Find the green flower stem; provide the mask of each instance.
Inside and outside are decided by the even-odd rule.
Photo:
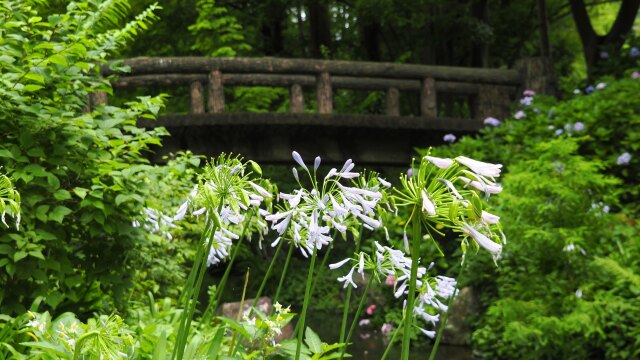
[[[254,298],[252,305],[252,307],[255,307],[258,301],[259,297],[260,297],[269,278],[272,270],[277,259],[281,248],[284,242],[285,241],[280,241],[278,245],[268,268],[262,281],[258,291]]]
[[[176,345],[172,354],[172,359],[182,360],[194,313],[203,278],[206,271],[208,255],[213,245],[213,237],[219,225],[217,220],[210,218],[207,223],[208,226],[200,240],[193,267],[189,276],[188,282],[185,286],[185,306],[181,315],[180,323],[178,333],[176,339]],[[224,202],[221,198],[216,213],[211,215],[214,217],[220,212]]]
[[[306,282],[306,288],[302,311],[300,315],[298,335],[297,340],[296,353],[295,360],[300,360],[302,342],[302,338],[305,331],[305,325],[306,313],[310,299],[311,286],[312,282],[315,262],[317,255],[317,248],[314,243],[313,249],[313,253],[311,258],[311,262],[309,268],[308,276]]]
[[[345,344],[342,348],[340,358],[342,360],[351,337],[353,334],[354,330],[367,298],[368,292],[372,283],[373,283],[374,276],[370,275],[369,279],[365,288],[364,292],[361,297],[359,305],[356,311],[355,317],[353,319],[347,336],[345,340]]]
[[[285,262],[276,292],[276,293],[273,299],[273,303],[277,302],[279,299],[280,292],[284,282],[288,268],[295,246],[291,243],[290,246]]]
[[[184,344],[186,344],[186,338],[188,331],[185,326],[187,322],[187,312],[190,306],[190,302],[193,296],[193,293],[195,280],[201,264],[203,256],[202,246],[208,237],[210,232],[208,229],[208,222],[206,226],[207,229],[203,233],[198,243],[198,250],[195,257],[193,265],[184,288],[180,302],[183,303],[183,312],[181,313],[175,345],[172,355],[172,359],[180,359],[184,350]],[[181,346],[183,350],[179,350]]]
[[[385,360],[387,357],[395,341],[398,334],[399,332],[400,334],[400,330],[399,328],[394,331],[393,335],[386,349],[381,358],[381,360]],[[405,317],[402,322],[403,324],[406,319],[406,317]]]
[[[241,300],[237,316],[236,317],[236,321],[240,321],[242,317],[243,312],[247,286],[248,284],[250,269],[247,269],[247,271],[245,275],[245,279],[243,289]],[[231,342],[228,353],[228,357],[234,355],[235,343],[237,336],[237,332],[232,330],[233,333]]]
[[[326,264],[328,260],[333,246],[333,242],[331,242],[324,256],[319,268],[318,269],[315,274],[314,277],[311,289],[311,293],[313,294],[320,277],[324,271],[326,267]]]
[[[314,293],[316,285],[320,275],[322,274],[323,270],[324,267],[328,259],[330,251],[332,247],[332,243],[327,250],[327,251],[324,256],[322,262],[316,272],[314,268],[314,274],[313,282],[311,287],[310,296]],[[298,322],[295,327],[293,333],[293,334],[297,334],[298,329],[299,331],[300,322]]]
[[[405,310],[405,323],[402,342],[402,360],[408,360],[410,349],[410,337],[412,328],[412,324],[416,289],[417,273],[420,249],[421,231],[421,219],[414,209],[414,215],[411,219],[412,223],[412,229],[413,243],[411,249],[412,261],[409,292],[407,302],[407,306]]]
[[[440,325],[436,338],[435,342],[431,351],[429,358],[429,360],[434,360],[437,352],[438,347],[444,332],[449,314],[450,313],[453,302],[455,296],[453,296],[457,293],[459,286],[459,280],[464,268],[466,264],[463,259],[460,270],[456,279],[456,285],[454,288],[454,295],[451,296],[448,302],[448,306]]]
[[[340,334],[339,341],[340,343],[344,343],[346,329],[349,311],[352,288],[353,287],[349,286],[344,300]],[[360,251],[361,237],[362,228],[361,227],[356,240],[355,238],[356,245],[355,249],[355,253],[358,253]]]

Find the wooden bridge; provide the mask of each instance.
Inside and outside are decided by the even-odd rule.
[[[160,155],[186,149],[202,154],[214,155],[223,151],[239,153],[248,158],[267,163],[290,162],[290,154],[294,149],[309,157],[319,155],[328,162],[340,162],[349,157],[361,163],[385,165],[407,165],[415,149],[442,143],[442,136],[447,133],[461,134],[477,131],[487,116],[501,118],[509,114],[512,103],[522,89],[528,88],[546,93],[551,83],[548,61],[538,58],[520,60],[514,69],[488,69],[385,63],[269,58],[170,57],[166,58],[136,58],[124,60],[131,70],[127,73],[121,73],[112,81],[114,88],[157,87],[189,87],[190,109],[188,114],[164,114],[155,122],[140,120],[143,127],[165,126],[173,135],[165,141]],[[234,86],[289,87],[289,112],[260,113],[240,112],[225,112],[225,88]],[[336,89],[348,89],[386,92],[384,114],[344,114],[334,112],[333,94]],[[465,118],[439,116],[438,108],[443,101],[453,97],[471,114]],[[416,97],[419,109],[419,114],[401,114],[400,94]],[[314,113],[309,106],[305,107],[305,90],[315,95]],[[106,102],[105,94],[96,94],[93,102]],[[105,67],[101,70],[104,76],[116,75]]]

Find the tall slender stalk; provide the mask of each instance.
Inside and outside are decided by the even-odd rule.
[[[242,317],[242,313],[244,312],[244,305],[246,293],[246,291],[248,283],[250,271],[250,269],[247,269],[247,271],[245,275],[245,279],[243,289],[240,305],[238,310],[238,314],[236,316],[236,321],[238,321],[239,322]],[[233,333],[232,338],[228,353],[228,356],[232,356],[234,354],[235,342],[237,335],[237,334],[234,330]]]
[[[330,251],[332,247],[332,243],[327,250],[319,267],[316,272],[315,268],[314,271],[314,275],[309,296],[312,296],[315,290],[315,288],[319,278],[322,273],[327,261],[328,260]],[[298,329],[299,331],[300,322],[298,322],[294,328],[293,333],[293,334],[297,334]]]
[[[208,255],[213,245],[213,237],[219,225],[217,221],[212,217],[216,217],[220,212],[225,199],[219,199],[220,201],[215,214],[211,214],[206,223],[206,227],[200,240],[193,267],[191,271],[187,282],[185,285],[184,297],[185,305],[180,319],[180,323],[176,340],[176,345],[172,354],[172,359],[182,360],[191,324],[202,282],[207,265]]]
[[[385,360],[389,353],[395,341],[398,334],[399,332],[400,334],[400,328],[399,328],[395,331],[394,332],[392,337],[390,340],[389,344],[388,344],[386,349],[381,358],[381,360]],[[402,321],[401,324],[404,324],[405,319],[406,321],[406,316],[405,316]]]
[[[274,303],[278,301],[279,299],[280,292],[285,279],[288,268],[295,246],[291,243],[290,246],[285,262],[276,292],[274,297],[273,300]]]
[[[340,334],[339,341],[340,343],[344,343],[346,328],[348,317],[352,287],[349,286],[344,300]],[[359,229],[357,240],[355,238],[356,245],[355,249],[355,253],[358,253],[360,250],[361,238],[362,228]]]
[[[346,344],[342,348],[340,358],[342,360],[343,358],[350,339],[353,334],[356,324],[366,301],[368,292],[375,276],[371,275],[370,276],[364,291],[360,300],[360,302],[355,315],[353,319],[347,336],[344,342]]]
[[[407,302],[407,306],[405,310],[405,324],[402,342],[402,351],[401,360],[408,360],[410,349],[410,339],[412,328],[412,324],[415,298],[417,277],[417,273],[420,249],[419,245],[422,235],[421,220],[414,208],[413,216],[411,217],[412,225],[412,233],[413,241],[411,249],[412,260],[411,275],[409,280],[410,286]]]
[[[305,327],[306,314],[310,298],[310,294],[313,275],[315,262],[317,255],[317,247],[313,243],[313,253],[311,258],[311,262],[309,268],[308,276],[306,282],[306,287],[305,294],[302,311],[300,315],[299,323],[301,324],[298,333],[295,360],[299,360],[300,358],[302,342],[302,338],[304,333]]]
[[[259,297],[260,297],[268,279],[269,278],[274,265],[278,257],[281,248],[284,241],[280,241],[280,242],[277,247],[269,266],[264,276],[258,291],[254,298],[252,305],[252,307],[255,307],[258,301]]]
[[[448,302],[448,306],[443,319],[442,320],[437,334],[435,342],[430,353],[429,360],[434,360],[437,352],[438,347],[444,332],[448,318],[453,302],[455,296],[458,290],[459,286],[459,281],[466,263],[463,259],[460,270],[456,279],[456,286],[454,287],[454,291]]]

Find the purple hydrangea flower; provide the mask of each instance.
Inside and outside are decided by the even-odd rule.
[[[631,74],[631,78],[634,79],[639,79],[640,77],[640,72],[636,71],[635,71]]]
[[[520,119],[521,119],[526,117],[526,113],[523,111],[521,110],[519,111],[514,114],[514,118],[519,120]]]
[[[523,95],[526,97],[532,97],[536,95],[535,91],[530,89],[527,89],[523,91]]]
[[[573,130],[577,132],[584,130],[585,125],[581,122],[577,122],[573,124]]]
[[[520,104],[525,106],[529,106],[531,105],[533,101],[533,97],[529,96],[526,96],[520,100]]]
[[[585,93],[588,94],[592,93],[595,90],[593,86],[589,86],[585,88]]]
[[[619,165],[628,165],[632,157],[628,152],[624,152],[618,157],[616,162],[618,166]]]
[[[501,123],[501,121],[497,119],[492,117],[489,117],[485,119],[484,122],[485,125],[495,126],[499,126]]]
[[[446,134],[445,136],[444,134],[443,141],[444,141],[448,143],[452,143],[456,141],[457,138],[456,137],[454,134]]]
[[[555,135],[558,136],[562,134],[563,134],[564,130],[563,132],[563,129],[558,129],[555,131]]]
[[[640,50],[636,47],[632,47],[630,50],[630,56],[631,58],[635,58],[639,56],[640,56]]]
[[[600,53],[600,58],[603,59],[607,59],[609,58],[609,54],[607,52],[603,51],[601,52]]]
[[[598,90],[600,90],[606,87],[607,85],[606,83],[602,82],[601,82],[597,84],[595,88]]]

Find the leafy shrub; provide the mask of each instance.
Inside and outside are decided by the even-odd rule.
[[[160,145],[160,136],[167,134],[163,129],[145,130],[134,126],[139,117],[153,118],[162,105],[162,97],[142,98],[122,108],[100,105],[87,109],[89,94],[100,91],[111,92],[108,82],[98,76],[98,64],[154,19],[155,5],[121,28],[116,25],[126,15],[126,1],[90,1],[69,3],[66,13],[50,15],[45,19],[38,15],[37,6],[46,4],[36,1],[3,1],[0,8],[2,14],[0,48],[0,127],[3,138],[0,148],[0,161],[23,197],[22,210],[24,215],[20,231],[4,231],[0,236],[0,282],[4,284],[0,292],[0,309],[5,313],[25,313],[24,305],[41,296],[49,308],[61,311],[72,308],[79,313],[121,301],[128,291],[136,259],[135,250],[143,233],[132,226],[132,219],[139,214],[154,185],[147,182],[141,174],[150,168],[143,154],[153,145]]]
[[[640,89],[640,82],[631,78],[610,82],[588,95],[579,94],[562,101],[541,97],[533,97],[531,105],[522,107],[517,119],[508,119],[496,127],[486,127],[478,137],[466,137],[456,144],[435,149],[438,154],[463,153],[505,163],[504,192],[496,203],[509,240],[498,269],[487,261],[473,261],[467,274],[468,281],[479,289],[482,307],[473,336],[473,345],[484,358],[511,359],[565,358],[570,359],[597,358],[632,358],[640,355],[637,282],[640,269],[638,262],[638,228],[631,216],[637,215],[639,188],[633,178],[638,169],[638,160],[632,156],[628,163],[621,163],[618,159],[622,152],[636,153],[640,104],[633,95]]]

